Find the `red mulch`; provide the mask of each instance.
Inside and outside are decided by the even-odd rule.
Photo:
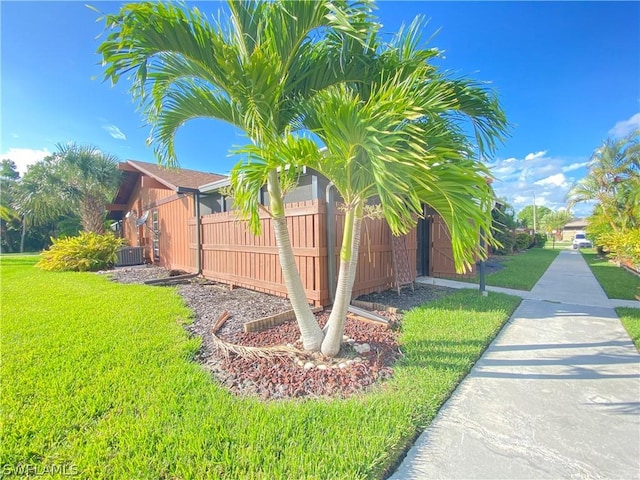
[[[339,355],[335,358],[327,358],[318,353],[299,356],[266,356],[257,360],[244,358],[232,353],[221,365],[225,373],[225,383],[233,393],[255,395],[264,399],[300,398],[305,397],[334,397],[343,398],[366,390],[376,383],[388,378],[393,374],[392,365],[400,354],[396,338],[396,331],[383,325],[378,325],[349,317],[346,321],[344,334],[351,342],[344,342]],[[261,332],[253,333],[237,333],[230,338],[221,337],[227,341],[240,345],[258,347],[290,344],[300,348],[299,331],[294,320]],[[353,340],[358,344],[369,344],[371,351],[359,354],[352,348]],[[325,324],[330,314],[323,312],[316,315],[321,326]],[[390,314],[376,312],[390,318]]]

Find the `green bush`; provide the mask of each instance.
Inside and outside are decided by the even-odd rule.
[[[532,236],[527,233],[520,233],[516,235],[516,248],[518,251],[522,251],[528,249],[532,244]]]
[[[59,239],[52,239],[52,246],[41,254],[42,259],[35,265],[45,270],[58,271],[93,271],[111,267],[116,263],[118,249],[124,244],[123,240],[110,234],[101,235],[94,233],[81,232],[78,236]]]
[[[516,242],[516,237],[515,233],[509,230],[498,230],[494,232],[494,238],[503,246],[499,247],[494,247],[493,253],[497,255],[507,255],[512,253]]]
[[[618,261],[628,261],[635,265],[640,264],[640,228],[618,231],[612,231],[599,235],[597,241],[598,247],[615,256]]]
[[[534,236],[533,242],[533,246],[537,248],[542,248],[546,245],[547,239],[546,235],[538,233],[537,232]]]

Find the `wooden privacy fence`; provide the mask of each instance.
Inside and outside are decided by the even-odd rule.
[[[262,232],[260,236],[253,236],[245,222],[237,220],[233,211],[201,216],[202,274],[212,280],[277,295],[287,295],[279,261],[272,220],[265,212],[260,213]],[[328,271],[327,267],[326,208],[325,203],[314,200],[286,205],[287,222],[296,263],[308,299],[316,305],[326,305],[330,304]],[[356,296],[392,287],[394,283],[392,250],[390,231],[384,220],[368,220],[364,222],[354,294]],[[334,219],[336,223],[335,243],[336,276],[339,263],[339,255],[345,215],[338,213]],[[195,218],[189,221],[189,245],[194,259],[196,252]],[[416,258],[416,234],[414,229],[407,238],[410,258]]]

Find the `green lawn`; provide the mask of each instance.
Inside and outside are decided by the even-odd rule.
[[[519,303],[520,299],[494,293],[483,299],[476,291],[464,290],[407,313],[401,334],[402,360],[396,365],[394,378],[371,393],[344,400],[271,401],[237,398],[218,386],[198,364],[191,361],[200,341],[187,335],[182,325],[191,314],[171,288],[115,284],[98,275],[87,273],[50,273],[32,268],[37,258],[5,257],[0,259],[2,320],[0,345],[2,354],[0,405],[1,417],[0,462],[4,472],[27,465],[39,468],[64,465],[84,478],[99,479],[125,478],[148,479],[170,478],[339,479],[382,478],[412,443],[419,431],[425,428]]]
[[[640,277],[637,276],[610,262],[605,258],[600,258],[594,249],[581,249],[582,254],[594,275],[609,298],[614,299],[618,299],[635,300],[635,295],[640,294]]]
[[[618,307],[620,308],[616,308],[616,312],[630,336],[639,352],[640,352],[640,309],[634,308]]]
[[[492,257],[491,261],[498,261],[505,267],[500,270],[486,274],[486,285],[502,287],[521,290],[531,290],[553,261],[560,251],[559,249],[533,248],[520,253],[501,257],[499,256]],[[452,279],[474,283],[479,283],[479,271],[474,277],[462,278],[454,278]]]
[[[555,243],[551,240],[547,240],[547,241],[544,247],[546,249],[556,249],[561,250],[570,249],[572,246],[572,241],[560,241],[556,240]]]

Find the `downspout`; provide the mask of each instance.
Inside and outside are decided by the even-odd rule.
[[[200,192],[196,191],[194,194],[194,207],[196,222],[196,233],[195,231],[196,239],[196,275],[200,275],[202,272],[202,252],[201,229],[200,200]]]
[[[328,278],[329,294],[332,305],[334,303],[336,286],[334,281],[336,272],[335,255],[335,215],[333,187],[335,183],[331,182],[326,187],[325,201],[327,206],[326,223],[327,257],[327,266]]]

